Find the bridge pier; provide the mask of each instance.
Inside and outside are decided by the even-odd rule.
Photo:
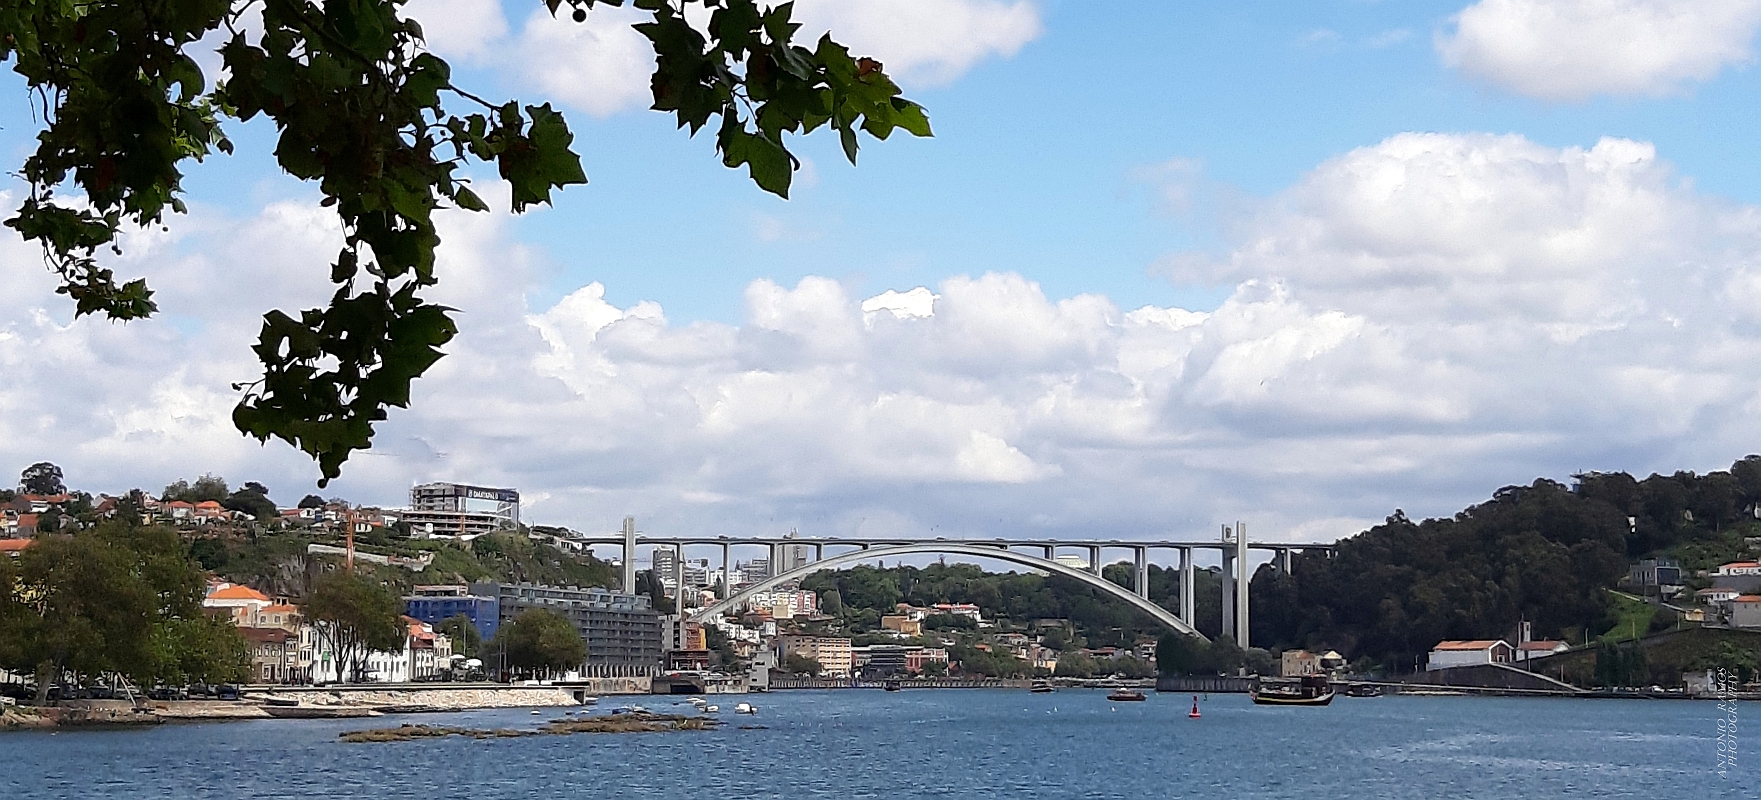
[[[1102,548],[1099,546],[1091,545],[1087,547],[1089,555],[1088,564],[1089,571],[1093,574],[1099,575],[1103,572],[1100,563]]]
[[[722,584],[718,599],[726,599],[731,595],[733,579],[731,573],[731,563],[730,558],[731,544],[723,541],[721,565]]]
[[[1190,547],[1178,548],[1179,556],[1179,617],[1189,626],[1194,625],[1194,608],[1195,602],[1193,553]]]
[[[1149,575],[1148,548],[1139,546],[1134,548],[1135,564],[1135,572],[1134,587],[1138,596],[1147,600],[1149,596]]]
[[[1224,545],[1219,548],[1221,567],[1219,573],[1220,585],[1220,633],[1236,638],[1235,629],[1235,608],[1234,550],[1231,546],[1234,530],[1228,525],[1222,525],[1221,530],[1221,541]]]
[[[625,516],[622,532],[622,591],[632,594],[636,592],[635,577],[636,540],[635,521],[633,516]]]

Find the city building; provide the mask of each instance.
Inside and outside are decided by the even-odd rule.
[[[251,665],[249,682],[261,684],[277,684],[293,681],[297,667],[298,640],[296,635],[280,628],[240,627],[239,632],[249,644]]]
[[[914,620],[905,615],[886,615],[881,617],[881,629],[896,632],[904,636],[922,636],[922,620]]]
[[[850,638],[795,635],[786,635],[778,638],[779,662],[786,661],[789,656],[799,656],[811,659],[820,665],[820,676],[841,678],[852,676],[853,660]]]
[[[1731,626],[1739,628],[1761,628],[1761,595],[1745,594],[1732,598],[1728,603],[1728,618]]]
[[[1745,593],[1761,591],[1761,564],[1753,561],[1724,563],[1711,574],[1714,585],[1738,590]]]
[[[908,648],[901,645],[870,645],[861,647],[853,647],[851,652],[852,666],[862,678],[869,679],[885,678],[908,673]]]
[[[975,604],[935,604],[929,613],[938,614],[945,614],[968,618],[975,622],[983,622],[980,610]]]
[[[429,538],[476,536],[519,525],[519,491],[512,489],[481,487],[442,482],[418,485],[411,489],[409,509],[401,514],[401,519],[409,525],[412,536]]]
[[[746,603],[747,610],[768,613],[773,619],[792,619],[796,617],[813,617],[819,613],[818,596],[814,591],[797,589],[779,589],[766,592],[757,592],[748,597]]]
[[[1320,655],[1304,650],[1296,649],[1282,651],[1280,675],[1284,677],[1294,677],[1321,674]]]
[[[413,588],[412,595],[405,597],[405,614],[415,619],[434,625],[454,616],[464,616],[472,622],[483,642],[494,639],[499,623],[498,601],[495,597],[472,594],[468,585],[418,585]]]
[[[1679,587],[1682,583],[1681,570],[1678,563],[1671,559],[1663,558],[1650,558],[1640,560],[1630,566],[1627,583],[1635,588],[1656,590],[1662,587]]]
[[[1532,640],[1523,642],[1515,646],[1515,656],[1517,661],[1526,661],[1533,658],[1539,658],[1557,653],[1565,652],[1570,649],[1569,644],[1563,641],[1551,640]]]
[[[652,609],[649,597],[597,588],[585,589],[543,586],[525,583],[513,584],[483,582],[470,584],[470,594],[497,599],[500,624],[505,624],[527,609],[546,609],[569,619],[576,627],[587,644],[588,659],[581,672],[587,677],[639,677],[655,675],[661,663],[663,634],[661,616]]]
[[[1699,590],[1694,593],[1696,602],[1706,605],[1720,605],[1733,599],[1743,593],[1734,588],[1719,586]]]
[[[1438,643],[1430,652],[1426,669],[1432,670],[1492,663],[1508,664],[1515,660],[1514,649],[1511,645],[1501,640],[1445,640]]]
[[[203,608],[225,613],[235,626],[250,626],[261,611],[275,604],[268,596],[247,586],[222,582],[211,585],[202,603]]]

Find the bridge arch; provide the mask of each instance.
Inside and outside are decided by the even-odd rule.
[[[1126,602],[1172,631],[1208,641],[1206,637],[1168,610],[1096,574],[1043,558],[1013,551],[992,545],[944,541],[935,541],[877,547],[834,555],[760,581],[690,615],[691,621],[700,622],[721,616],[740,606],[752,595],[825,569],[836,569],[873,559],[916,554],[948,554],[993,559],[1068,577]]]

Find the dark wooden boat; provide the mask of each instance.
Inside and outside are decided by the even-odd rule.
[[[1122,702],[1143,701],[1147,700],[1147,696],[1143,693],[1133,689],[1123,688],[1113,690],[1107,695],[1107,699],[1111,701]]]
[[[888,681],[883,684],[883,688],[885,691],[892,692],[901,691],[902,687],[898,681]]]
[[[1323,675],[1309,675],[1296,680],[1272,680],[1256,678],[1250,692],[1252,702],[1259,705],[1303,706],[1327,706],[1336,695],[1328,678]]]

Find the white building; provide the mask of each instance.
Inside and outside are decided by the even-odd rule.
[[[818,596],[814,591],[796,589],[792,590],[777,589],[772,591],[755,593],[746,600],[747,610],[766,612],[776,619],[791,619],[797,617],[812,617],[819,613]]]
[[[1426,669],[1431,670],[1496,663],[1507,664],[1515,660],[1514,649],[1511,645],[1501,640],[1446,640],[1438,643],[1430,652]]]
[[[450,640],[446,635],[436,633],[428,623],[405,617],[400,620],[406,628],[403,649],[393,652],[371,651],[364,660],[362,679],[368,683],[405,683],[416,679],[433,677],[446,667],[451,657]],[[309,641],[311,660],[307,668],[311,680],[318,683],[333,683],[346,682],[354,677],[331,649],[331,643],[310,626],[303,626],[312,633],[302,630],[300,653],[305,658]]]

